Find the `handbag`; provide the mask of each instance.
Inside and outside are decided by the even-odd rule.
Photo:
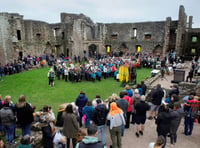
[[[53,143],[56,144],[58,144],[59,143],[62,136],[62,135],[59,130],[57,130],[53,139]]]

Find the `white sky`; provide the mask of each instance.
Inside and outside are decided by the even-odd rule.
[[[129,23],[152,21],[164,21],[168,17],[172,17],[172,20],[177,20],[178,16],[179,6],[182,5],[185,7],[185,11],[188,16],[193,16],[193,28],[200,28],[200,0],[2,0],[0,4],[0,12],[4,12],[17,13],[24,16],[24,19],[28,19],[44,21],[50,23],[56,23],[60,22],[60,14],[61,12],[81,14],[82,13],[91,18],[93,22],[108,23],[124,23],[131,22]]]

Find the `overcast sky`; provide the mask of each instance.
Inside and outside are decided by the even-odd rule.
[[[188,16],[193,16],[193,28],[200,28],[200,0],[2,0],[0,4],[0,12],[4,12],[17,13],[24,16],[24,19],[28,19],[44,21],[50,23],[56,23],[60,22],[60,14],[61,12],[81,14],[82,13],[91,18],[94,22],[107,23],[124,23],[129,22],[133,23],[137,22],[156,21],[164,21],[168,16],[172,17],[172,20],[177,20],[178,16],[179,6],[182,5],[185,7],[185,11]]]

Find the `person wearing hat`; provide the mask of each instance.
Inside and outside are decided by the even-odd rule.
[[[123,112],[117,105],[116,102],[112,102],[110,105],[110,110],[108,114],[107,119],[108,120],[110,121],[110,128],[109,128],[111,140],[112,140],[112,147],[115,148],[117,147],[120,148],[122,147],[121,140],[122,125],[125,125],[125,121],[124,117]]]
[[[135,109],[136,110],[135,117],[136,127],[137,133],[136,131],[136,136],[139,137],[139,135],[143,135],[143,133],[145,126],[144,126],[146,119],[146,113],[150,108],[150,107],[145,101],[145,97],[143,94],[140,98],[140,102],[136,104]]]

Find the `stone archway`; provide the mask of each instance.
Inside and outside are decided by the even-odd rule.
[[[162,46],[158,45],[156,46],[155,47],[152,52],[153,56],[160,55],[164,54],[163,53],[162,48]]]
[[[88,46],[88,51],[89,57],[94,57],[95,54],[96,56],[97,52],[97,46],[94,44],[90,44],[92,45]]]

